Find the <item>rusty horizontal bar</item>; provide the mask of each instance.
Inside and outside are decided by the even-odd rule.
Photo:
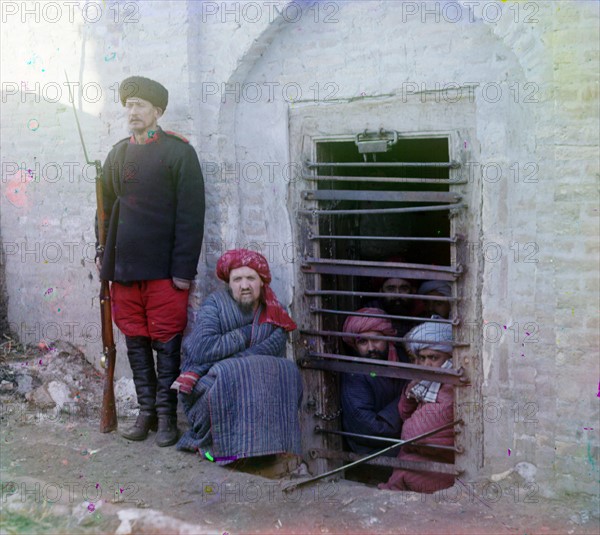
[[[394,268],[329,265],[318,264],[309,266],[301,266],[301,270],[307,274],[318,274],[341,275],[384,278],[397,278],[427,280],[435,280],[454,281],[459,275],[447,273],[421,270]]]
[[[348,333],[339,331],[330,331],[306,329],[307,330],[301,329],[300,332],[311,336],[329,336],[345,338],[360,338],[376,340],[382,340],[394,342],[409,342],[426,343],[431,341],[427,340],[412,338],[406,338],[398,337],[373,335],[365,336],[361,334]],[[465,347],[470,345],[468,342],[450,341],[445,343],[453,346],[454,347]]]
[[[388,457],[378,457],[364,463],[370,465],[385,466],[415,471],[419,471],[450,474],[456,476],[461,474],[462,470],[457,469],[454,464],[444,463],[437,463],[432,461],[422,462],[400,460],[396,458]],[[347,461],[355,461],[363,458],[359,455],[350,452],[334,451],[323,449],[311,449],[310,452],[311,457]]]
[[[460,162],[454,160],[449,162],[313,162],[309,161],[305,162],[305,165],[310,168],[327,167],[358,167],[369,168],[410,167],[424,167],[447,168],[455,169],[461,167]]]
[[[304,262],[311,264],[322,264],[345,265],[379,267],[406,268],[410,269],[427,270],[439,272],[461,273],[461,267],[409,263],[399,262],[387,262],[363,260],[337,259],[335,258],[323,258],[305,257]]]
[[[338,239],[361,240],[367,240],[372,241],[376,240],[385,241],[411,241],[434,242],[443,242],[453,244],[457,243],[458,239],[457,237],[449,238],[441,238],[425,237],[421,238],[417,237],[405,237],[383,236],[361,236],[339,235],[312,235],[309,231],[308,238],[312,240],[323,239]]]
[[[449,192],[425,191],[385,191],[363,190],[324,190],[308,190],[301,193],[303,199],[307,200],[330,201],[340,200],[343,201],[362,201],[385,202],[455,202],[460,200],[461,196],[455,193]]]
[[[383,314],[362,313],[357,311],[351,311],[331,309],[324,309],[311,306],[309,311],[312,313],[323,313],[354,316],[367,317],[381,318],[395,320],[403,320],[419,322],[448,323],[446,324],[457,325],[459,324],[459,320],[452,320],[440,318],[428,318],[409,316],[403,316]]]
[[[465,203],[456,203],[454,204],[440,205],[420,207],[400,208],[365,209],[345,210],[322,210],[316,209],[310,210],[306,209],[298,210],[298,213],[304,214],[323,215],[348,215],[371,214],[401,213],[424,212],[451,210],[466,207]]]
[[[447,179],[425,178],[383,177],[345,176],[308,175],[303,173],[302,179],[316,181],[335,181],[358,182],[387,183],[417,183],[430,184],[453,185],[465,184],[468,183],[468,179]]]
[[[340,295],[364,297],[398,297],[407,299],[435,301],[445,301],[450,302],[459,301],[460,298],[440,296],[435,296],[416,294],[389,293],[385,292],[372,292],[333,290],[305,290],[304,293],[307,296],[316,297],[330,295]]]
[[[309,352],[307,357],[302,357],[299,361],[300,366],[304,368],[324,370],[345,373],[352,373],[364,375],[370,375],[374,373],[379,376],[399,379],[424,380],[450,384],[457,386],[465,386],[469,384],[462,368],[458,370],[442,370],[446,373],[439,373],[439,369],[411,364],[370,359],[325,353],[315,352]]]
[[[317,425],[314,430],[316,433],[325,434],[333,434],[341,436],[360,438],[366,439],[379,442],[385,442],[390,444],[395,443],[402,443],[402,440],[380,436],[375,436],[349,432],[324,429]],[[456,453],[464,453],[463,449],[452,446],[447,446],[427,443],[415,442],[412,446],[418,446],[447,451],[452,451]]]
[[[449,273],[433,272],[422,270],[414,270],[394,268],[365,267],[347,266],[323,265],[314,265],[309,267],[301,266],[302,271],[307,274],[319,274],[342,275],[367,277],[388,278],[405,278],[424,280],[437,280],[454,281],[458,276]]]

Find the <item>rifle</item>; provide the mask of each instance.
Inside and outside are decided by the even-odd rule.
[[[117,422],[116,405],[114,393],[114,375],[116,359],[116,349],[114,338],[112,320],[109,281],[100,279],[101,284],[99,292],[102,333],[103,355],[100,362],[102,368],[106,369],[103,392],[100,423],[100,433],[106,433],[111,432],[117,428]],[[65,72],[68,87],[79,134],[87,164],[94,165],[96,170],[96,195],[97,211],[98,245],[97,252],[102,253],[106,244],[105,216],[103,198],[103,170],[100,160],[91,161],[88,156],[71,89],[66,71]]]

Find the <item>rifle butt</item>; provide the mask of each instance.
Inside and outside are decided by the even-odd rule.
[[[109,351],[107,357],[107,367],[104,380],[103,398],[102,401],[100,423],[100,433],[108,433],[117,429],[117,419],[116,404],[114,392],[114,373],[116,357],[116,351],[113,345],[112,351]]]
[[[104,380],[103,396],[101,409],[100,426],[100,432],[105,433],[111,432],[117,428],[117,421],[116,404],[114,392],[114,376],[116,360],[116,348],[113,333],[109,285],[108,281],[101,280],[100,301],[102,328],[103,353],[104,357],[106,370]]]

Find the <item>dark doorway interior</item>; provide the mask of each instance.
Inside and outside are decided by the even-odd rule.
[[[393,237],[450,237],[450,223],[447,210],[439,211],[390,214],[331,215],[321,217],[319,234],[323,236],[355,236],[357,239],[323,239],[320,243],[320,254],[322,258],[357,260],[387,261],[450,266],[450,247],[448,243],[393,240],[358,239],[365,236],[388,238]],[[448,138],[400,139],[390,152],[375,155],[377,162],[449,162]],[[382,178],[387,177],[426,179],[449,179],[448,167],[365,167],[321,168],[320,175]],[[398,191],[449,191],[449,184],[353,181],[334,180],[319,182],[319,189],[361,190],[387,192]],[[354,141],[317,143],[317,157],[319,162],[364,162],[363,155],[359,154]],[[322,275],[322,288],[329,290],[378,291],[382,281],[367,277]],[[345,201],[321,201],[319,208],[326,210],[342,210],[415,207],[436,204],[431,202],[411,202]],[[323,307],[344,310],[357,310],[365,300],[355,296],[329,296],[324,298]],[[344,317],[324,317],[324,328],[334,330],[342,327]],[[373,155],[367,155],[368,161],[373,163]]]
[[[430,242],[403,240],[394,238],[450,238],[450,222],[447,210],[418,212],[374,214],[342,214],[322,215],[319,220],[320,258],[450,266],[450,244],[446,242]],[[449,167],[416,166],[396,167],[320,167],[319,175],[348,177],[349,180],[319,180],[318,190],[344,190],[356,192],[384,192],[379,198],[367,200],[335,200],[319,202],[319,210],[363,210],[431,206],[448,202],[401,202],[391,199],[393,192],[449,192],[449,184],[427,183],[427,179],[449,179]],[[400,139],[389,152],[363,156],[353,141],[317,143],[317,161],[322,162],[449,162],[448,138]],[[378,292],[384,279],[366,276],[322,274],[321,279],[321,290],[354,291],[359,295],[327,295],[322,298],[322,308],[343,311],[355,311],[374,297],[361,297],[360,292]],[[363,465],[347,472],[344,477],[372,485],[387,479],[391,473],[391,468]],[[341,331],[346,316],[342,314],[323,314],[321,327],[327,331]],[[348,355],[348,349],[339,338],[325,338],[324,343],[325,352]],[[385,181],[389,178],[410,178],[418,180],[411,182]],[[414,280],[415,292],[422,281]],[[351,177],[367,177],[363,181]],[[332,236],[345,236],[338,240]]]

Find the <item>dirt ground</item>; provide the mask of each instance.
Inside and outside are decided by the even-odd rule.
[[[74,371],[74,361],[83,357],[47,353],[38,360],[39,354],[30,351],[24,354],[5,356],[0,364],[1,433],[0,438],[0,533],[27,533],[206,534],[276,533],[281,534],[425,533],[438,534],[598,534],[600,530],[598,502],[589,497],[574,497],[552,502],[517,486],[516,481],[499,495],[484,487],[457,485],[445,492],[434,495],[381,491],[372,486],[342,479],[307,486],[288,494],[280,489],[290,483],[290,478],[275,480],[217,465],[194,455],[155,446],[153,432],[145,442],[129,442],[116,433],[102,434],[98,431],[98,417],[92,409],[94,396],[87,396],[86,404],[66,413],[47,406],[42,408],[25,400],[23,391],[23,360],[41,365],[31,371],[31,386],[42,385],[59,373],[69,386],[69,379],[58,365],[52,370],[51,360],[67,362],[76,388],[78,376],[87,374],[88,391],[99,393],[100,379],[95,370]],[[79,392],[74,398],[79,402],[86,396]],[[119,425],[129,425],[130,418]]]

